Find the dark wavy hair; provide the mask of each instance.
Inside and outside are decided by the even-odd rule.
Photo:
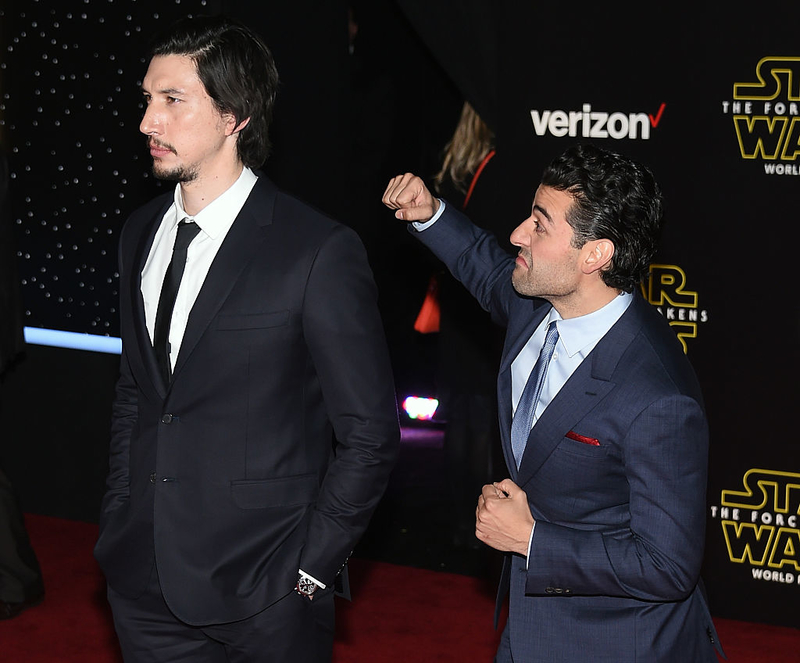
[[[567,214],[567,221],[574,231],[572,246],[579,248],[590,240],[607,239],[613,242],[615,249],[611,264],[601,273],[606,286],[631,293],[647,275],[661,236],[663,209],[662,192],[648,168],[626,157],[590,144],[572,146],[549,164],[543,174],[541,184],[571,194],[575,199]]]
[[[226,16],[196,16],[181,18],[167,30],[155,38],[150,47],[149,57],[172,55],[186,56],[192,59],[196,66],[198,77],[221,114],[232,114],[237,125],[249,118],[249,122],[239,133],[237,140],[237,153],[243,164],[251,168],[260,167],[269,155],[271,145],[268,133],[279,82],[277,70],[270,50],[259,36],[242,24]]]

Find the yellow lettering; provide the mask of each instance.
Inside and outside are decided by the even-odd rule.
[[[757,82],[745,83],[735,83],[733,87],[734,99],[759,100],[772,100],[778,98],[785,89],[787,101],[800,101],[800,57],[775,57],[769,56],[761,59],[756,66],[756,74]]]
[[[792,119],[787,137],[785,141],[781,155],[781,159],[794,161],[800,153],[800,118],[794,118]]]
[[[759,157],[769,160],[777,159],[786,134],[789,119],[785,117],[746,116],[740,115],[733,118],[742,157],[746,159],[755,159]]]
[[[744,475],[742,480],[745,491],[722,490],[721,504],[732,507],[755,509],[766,508],[771,495],[773,503],[769,506],[779,513],[789,513],[800,514],[800,474],[796,473],[758,469],[750,469]],[[797,503],[796,507],[793,502]]]
[[[800,551],[800,530],[784,528],[780,528],[771,553],[768,565],[773,568],[781,568],[786,565],[792,565],[796,571],[800,571],[800,557],[798,554]]]
[[[737,563],[748,563],[763,567],[770,549],[775,531],[774,526],[758,526],[748,523],[738,523],[731,521],[722,521],[722,527],[730,560]]]
[[[686,290],[686,274],[679,266],[652,264],[650,276],[646,283],[646,297],[651,304],[661,307],[665,302],[673,306],[696,308],[698,297],[697,292]]]

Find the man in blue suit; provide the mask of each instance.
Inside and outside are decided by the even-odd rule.
[[[691,366],[666,321],[637,292],[656,249],[662,221],[662,195],[649,170],[619,155],[584,144],[569,149],[546,168],[529,216],[510,236],[519,252],[515,260],[500,249],[493,238],[447,204],[433,197],[420,179],[409,173],[390,180],[383,200],[449,268],[507,332],[498,381],[501,439],[510,477],[483,488],[476,511],[476,536],[507,555],[502,576],[500,599],[509,593],[509,616],[495,660],[505,662],[702,663],[716,661],[716,635],[699,579],[704,544],[708,435],[700,388]]]

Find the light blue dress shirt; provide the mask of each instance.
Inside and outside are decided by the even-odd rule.
[[[553,307],[550,312],[538,326],[511,365],[512,393],[512,404],[515,411],[529,376],[537,360],[544,342],[547,327],[551,321],[556,321],[559,337],[545,379],[533,419],[533,426],[572,374],[600,340],[620,318],[632,301],[633,295],[629,293],[621,293],[610,302],[598,310],[580,317],[563,319]]]

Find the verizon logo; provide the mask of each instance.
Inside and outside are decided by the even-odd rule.
[[[651,128],[656,128],[661,120],[666,104],[662,102],[655,116],[647,113],[632,113],[593,111],[589,103],[583,105],[581,111],[548,110],[540,111],[535,109],[530,111],[534,130],[537,136],[543,136],[549,133],[557,138],[565,136],[589,138],[636,139],[649,140]]]

